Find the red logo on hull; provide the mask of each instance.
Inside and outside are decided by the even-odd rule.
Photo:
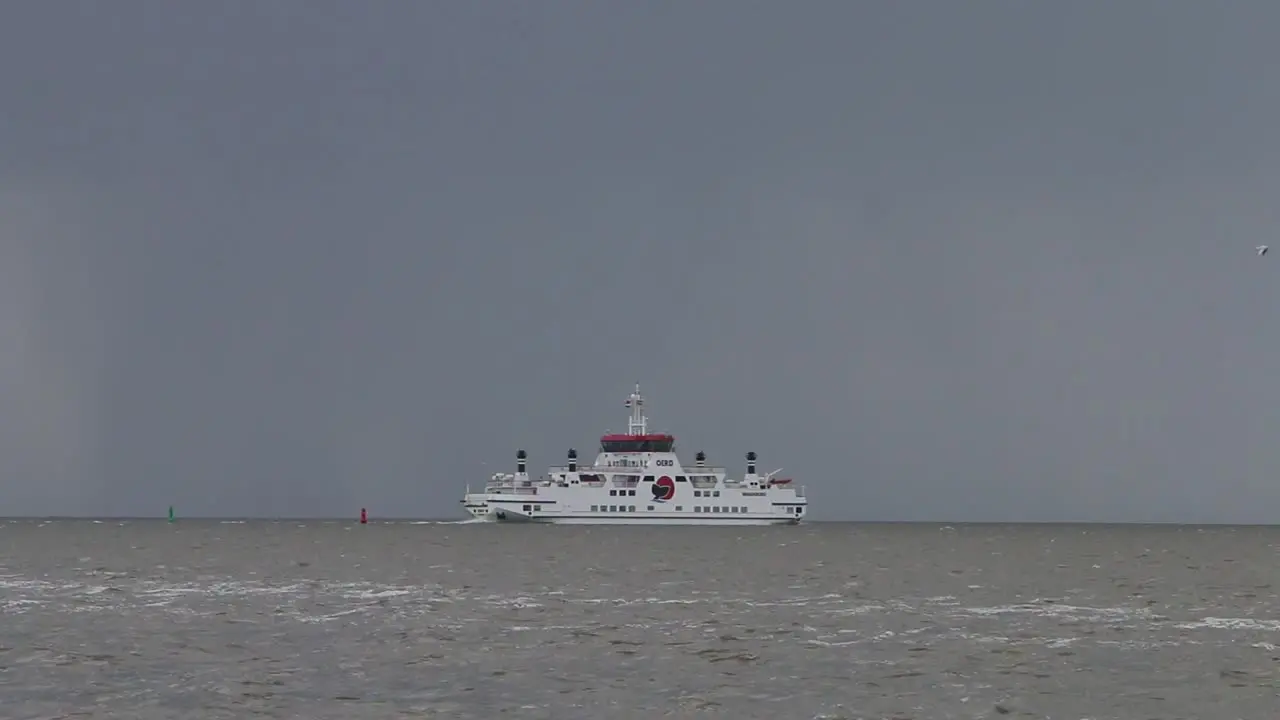
[[[672,478],[668,476],[662,476],[656,481],[652,487],[653,496],[656,501],[664,501],[672,499],[675,494],[675,484]]]

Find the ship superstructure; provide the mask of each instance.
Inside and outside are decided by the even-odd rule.
[[[598,454],[593,464],[580,466],[576,450],[568,449],[565,466],[551,467],[547,474],[535,479],[527,473],[527,452],[517,450],[515,473],[494,473],[483,492],[473,493],[468,486],[462,502],[472,516],[488,521],[576,524],[737,525],[796,524],[804,517],[808,506],[804,488],[793,486],[791,480],[775,477],[780,470],[758,475],[756,452],[746,452],[746,472],[741,479],[728,478],[725,468],[706,465],[706,454],[698,451],[693,467],[684,467],[675,451],[675,437],[665,433],[649,433],[639,383],[625,403],[630,410],[627,433],[602,435]]]

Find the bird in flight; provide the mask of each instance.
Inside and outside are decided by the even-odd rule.
[[[1259,256],[1263,256],[1268,252],[1269,247],[1265,245],[1260,245],[1255,248]]]

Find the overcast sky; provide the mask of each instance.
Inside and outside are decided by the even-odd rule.
[[[1253,246],[1280,240],[1280,5],[1273,2],[571,2],[83,1],[11,0],[0,9],[0,516],[37,514],[204,515],[457,515],[463,485],[512,468],[519,447],[539,473],[572,446],[591,457],[602,431],[626,429],[625,395],[641,380],[655,430],[673,431],[687,460],[699,449],[740,475],[748,449],[808,488],[815,519],[1273,522],[1280,518],[1280,256],[1256,257]]]

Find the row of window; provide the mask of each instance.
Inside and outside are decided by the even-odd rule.
[[[694,490],[694,497],[720,497],[720,490]],[[636,490],[632,489],[629,490],[625,489],[611,489],[609,492],[610,496],[636,496]]]
[[[695,506],[692,512],[699,513],[744,513],[748,512],[748,508],[744,506]],[[636,506],[598,505],[591,505],[591,512],[636,512]],[[683,506],[675,506],[675,511],[679,512],[683,512]],[[649,511],[654,511],[654,506],[650,505],[645,508]]]

